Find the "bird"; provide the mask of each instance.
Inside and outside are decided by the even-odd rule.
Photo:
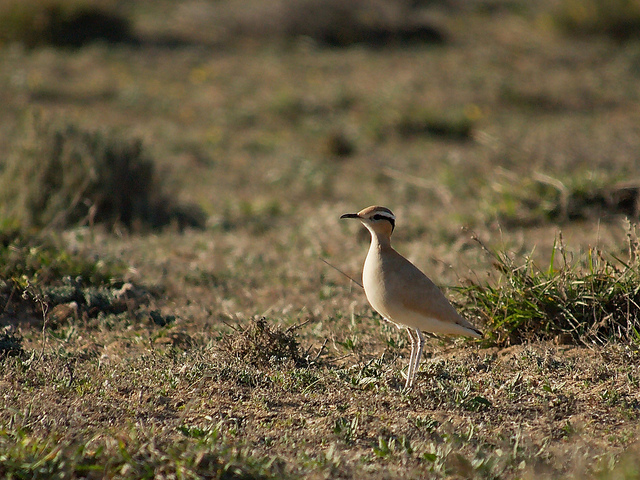
[[[408,331],[411,344],[411,353],[404,390],[410,390],[413,386],[420,362],[424,346],[423,332],[436,334],[461,335],[482,338],[482,332],[460,315],[437,286],[419,269],[391,246],[391,236],[395,228],[396,217],[389,208],[381,206],[370,206],[356,213],[342,214],[341,219],[358,219],[371,233],[371,242],[364,264],[362,278],[366,297],[371,306],[386,320]]]

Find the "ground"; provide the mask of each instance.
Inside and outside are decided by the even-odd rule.
[[[599,205],[579,205],[567,213],[563,199],[579,197],[575,192],[635,186],[640,138],[640,44],[601,37],[573,37],[553,25],[554,3],[482,2],[468,8],[449,1],[429,12],[449,39],[442,45],[329,48],[310,41],[222,40],[216,13],[225,2],[137,2],[129,12],[146,38],[180,34],[185,41],[109,45],[98,43],[75,49],[5,45],[0,49],[0,149],[11,151],[29,115],[68,122],[88,130],[110,128],[143,140],[145,149],[172,182],[179,200],[200,205],[209,219],[204,229],[167,228],[152,232],[84,225],[58,233],[58,241],[75,254],[122,266],[119,276],[131,285],[136,308],[122,314],[85,319],[67,315],[53,327],[46,311],[12,318],[5,305],[0,320],[23,338],[23,356],[2,358],[0,451],[5,475],[46,478],[57,472],[64,478],[192,478],[639,478],[640,355],[637,341],[575,345],[560,338],[497,346],[488,341],[430,338],[413,391],[402,392],[409,353],[408,336],[373,313],[360,288],[321,259],[358,280],[369,241],[362,228],[338,218],[372,204],[388,206],[398,216],[393,245],[430,276],[463,311],[466,298],[458,287],[499,277],[474,235],[492,248],[546,265],[560,236],[571,258],[597,246],[605,255],[625,257],[636,218]],[[291,351],[270,355],[280,341],[294,341]],[[482,330],[482,318],[469,318]]]

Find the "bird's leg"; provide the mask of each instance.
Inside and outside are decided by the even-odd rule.
[[[413,360],[414,364],[412,371],[411,381],[409,386],[411,387],[415,378],[417,374],[423,351],[425,341],[422,333],[419,329],[415,329],[414,332],[416,334],[417,346],[415,357]]]
[[[407,331],[409,335],[411,344],[411,352],[405,387],[405,391],[409,389],[412,383],[414,362],[415,362],[415,354],[416,350],[415,346],[417,338],[416,338],[412,329],[408,328],[407,327]]]

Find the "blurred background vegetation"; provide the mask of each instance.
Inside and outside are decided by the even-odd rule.
[[[197,378],[213,367],[217,381],[230,375],[243,387],[287,385],[305,401],[312,393],[361,392],[389,394],[406,339],[385,326],[342,277],[318,260],[325,257],[357,278],[368,238],[339,223],[340,214],[374,204],[389,205],[400,219],[393,239],[398,249],[445,286],[459,307],[488,332],[482,347],[503,352],[520,343],[541,342],[538,351],[521,356],[553,379],[558,367],[547,359],[546,346],[622,344],[613,381],[638,382],[626,355],[636,355],[640,307],[637,223],[640,212],[640,0],[132,0],[0,0],[0,327],[0,360],[15,359],[1,387],[52,389],[75,400],[102,398],[103,361],[125,358],[120,382],[146,381],[154,398],[139,408],[145,418],[176,403],[175,363],[190,364]],[[499,478],[499,467],[513,478],[521,477],[520,465],[540,463],[558,475],[568,472],[564,454],[547,453],[577,439],[568,419],[584,393],[571,370],[566,377],[577,393],[568,401],[563,387],[512,381],[533,404],[574,403],[554,416],[542,445],[507,444],[514,457],[496,455],[497,438],[489,427],[477,443],[427,432],[438,453],[428,450],[421,430],[414,438],[437,476],[472,470],[483,478]],[[504,383],[505,378],[472,378],[500,374],[494,350],[463,373],[468,390],[457,392],[461,373],[445,378],[451,364],[435,374],[432,393],[420,400],[431,411],[457,412],[497,426],[514,412],[485,386]],[[28,447],[33,425],[0,435],[0,445],[10,445],[10,473],[27,476],[43,464],[73,476],[87,466],[98,468],[117,453],[119,461],[110,473],[136,470],[125,447],[98,448],[94,457],[68,439],[76,467],[55,464],[63,456]],[[586,411],[606,410],[617,421],[593,420],[583,438],[599,446],[583,452],[613,452],[608,470],[636,432],[624,429],[638,417],[637,399],[618,384],[609,385]],[[232,453],[235,439],[203,464],[279,478],[274,463]],[[194,473],[222,430],[183,426],[180,448],[198,447],[190,457]],[[414,461],[412,445],[376,430],[373,462]],[[363,441],[362,425],[341,415],[333,424],[344,452]],[[145,355],[164,349],[172,374],[163,379]],[[359,373],[321,363],[329,348],[333,356],[349,355]],[[306,467],[285,439],[299,430],[290,423],[277,452]],[[270,379],[260,370],[274,355],[288,359]],[[600,386],[612,377],[595,362],[588,381]],[[444,464],[453,449],[472,459],[457,469]],[[168,462],[154,449],[147,468],[160,470]],[[324,460],[323,474],[342,466],[338,455]],[[110,408],[122,404],[131,387],[123,384]],[[73,373],[76,368],[95,368],[80,385]],[[222,336],[226,320],[246,325]],[[54,367],[39,372],[36,351]],[[59,444],[45,433],[36,445]],[[325,436],[309,428],[309,443]],[[170,450],[170,459],[183,458],[181,450]],[[450,395],[451,403],[427,403]],[[268,355],[246,369],[256,354]],[[164,444],[174,445],[173,426]],[[134,423],[129,411],[119,421]]]
[[[632,0],[567,0],[551,2],[424,0],[356,0],[349,2],[327,0],[135,2],[66,0],[0,1],[0,42],[3,46],[5,92],[2,146],[9,152],[2,163],[5,223],[44,227],[52,222],[65,226],[90,220],[131,224],[204,226],[205,210],[223,215],[215,221],[230,225],[229,212],[242,218],[258,204],[275,205],[283,200],[264,190],[265,181],[295,198],[316,191],[321,197],[340,197],[337,161],[373,162],[375,189],[413,173],[394,172],[393,156],[409,156],[419,163],[419,148],[443,157],[440,146],[453,142],[463,158],[469,152],[495,157],[505,173],[523,162],[508,148],[489,154],[493,126],[509,128],[506,117],[518,122],[540,117],[543,130],[568,115],[564,128],[580,129],[585,121],[599,122],[603,110],[622,112],[623,103],[633,101],[638,68],[637,42],[640,29],[640,2]],[[485,213],[505,223],[526,223],[583,216],[590,208],[609,214],[635,212],[636,186],[619,184],[630,175],[630,162],[583,159],[596,181],[584,180],[585,172],[574,165],[581,155],[575,152],[576,159],[544,165],[551,156],[526,163],[540,167],[551,182],[532,171],[514,183],[470,180],[469,188],[484,190]],[[192,191],[189,205],[179,205],[177,191],[162,192],[171,174],[158,178],[155,154],[173,163],[191,159],[196,167],[225,165],[222,183],[233,188],[214,202]],[[440,178],[425,189],[440,198],[469,195],[447,161],[436,160],[441,169],[427,168],[423,176]],[[593,65],[613,50],[619,63],[595,75]],[[137,124],[136,135],[121,134],[130,120],[154,119],[146,130]],[[34,109],[45,118],[37,128],[20,113]],[[264,165],[253,179],[243,168],[249,158]],[[482,40],[493,53],[487,56],[475,42]],[[143,136],[158,147],[155,153],[144,144]],[[615,164],[606,175],[599,175],[607,162]],[[251,194],[242,199],[243,184],[250,185]],[[547,139],[532,140],[540,150]],[[166,125],[159,126],[159,118],[167,112]],[[229,58],[246,59],[247,67]],[[477,163],[476,178],[485,166]],[[179,165],[185,175],[190,165]]]

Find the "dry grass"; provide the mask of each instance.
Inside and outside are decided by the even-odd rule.
[[[237,329],[234,333],[223,336],[218,342],[216,349],[225,357],[227,362],[235,361],[243,365],[250,365],[261,367],[276,365],[292,362],[294,366],[303,364],[302,351],[293,333],[294,327],[283,330],[271,327],[265,318],[258,318],[251,321],[248,326]]]
[[[463,8],[455,2],[435,2],[430,12],[452,39],[442,47],[324,49],[304,42],[295,46],[219,43],[226,48],[211,49],[209,39],[223,36],[210,14],[233,5],[226,2],[132,2],[132,21],[145,35],[179,33],[194,42],[168,49],[152,42],[135,47],[94,45],[73,51],[0,49],[0,148],[7,152],[21,134],[20,114],[32,110],[90,132],[111,127],[141,141],[159,169],[169,168],[182,201],[198,204],[210,215],[206,230],[162,231],[144,234],[86,226],[63,230],[52,248],[3,236],[4,258],[33,269],[3,276],[0,323],[13,346],[0,360],[0,476],[18,478],[375,478],[638,478],[638,423],[640,412],[640,360],[637,340],[614,338],[604,344],[565,344],[534,338],[517,345],[434,339],[428,345],[414,391],[401,392],[408,353],[407,336],[372,313],[360,289],[318,259],[323,257],[357,279],[366,251],[366,237],[339,223],[340,214],[375,203],[390,206],[399,218],[393,243],[441,285],[488,285],[491,260],[461,227],[467,226],[518,268],[529,255],[531,265],[550,265],[554,242],[561,229],[569,266],[596,248],[613,267],[624,270],[615,257],[630,265],[628,211],[582,208],[580,217],[550,215],[547,205],[564,206],[558,188],[535,179],[560,179],[570,199],[585,184],[588,191],[611,192],[620,180],[637,178],[637,46],[624,42],[612,50],[607,39],[559,37],[542,22],[552,3],[478,2]],[[23,272],[34,285],[40,272],[55,272],[42,287],[64,287],[80,311],[58,309],[56,322],[37,309],[11,309],[10,294]],[[102,285],[111,294],[127,282],[149,294],[119,313],[95,313],[79,300]],[[79,268],[106,267],[108,281],[84,273],[86,285],[67,285],[62,277]],[[457,287],[446,292],[463,307],[475,306]],[[583,281],[583,266],[558,278]],[[399,127],[408,119],[420,127],[407,136]],[[348,140],[348,155],[333,139]],[[446,134],[462,124],[465,135]]]

